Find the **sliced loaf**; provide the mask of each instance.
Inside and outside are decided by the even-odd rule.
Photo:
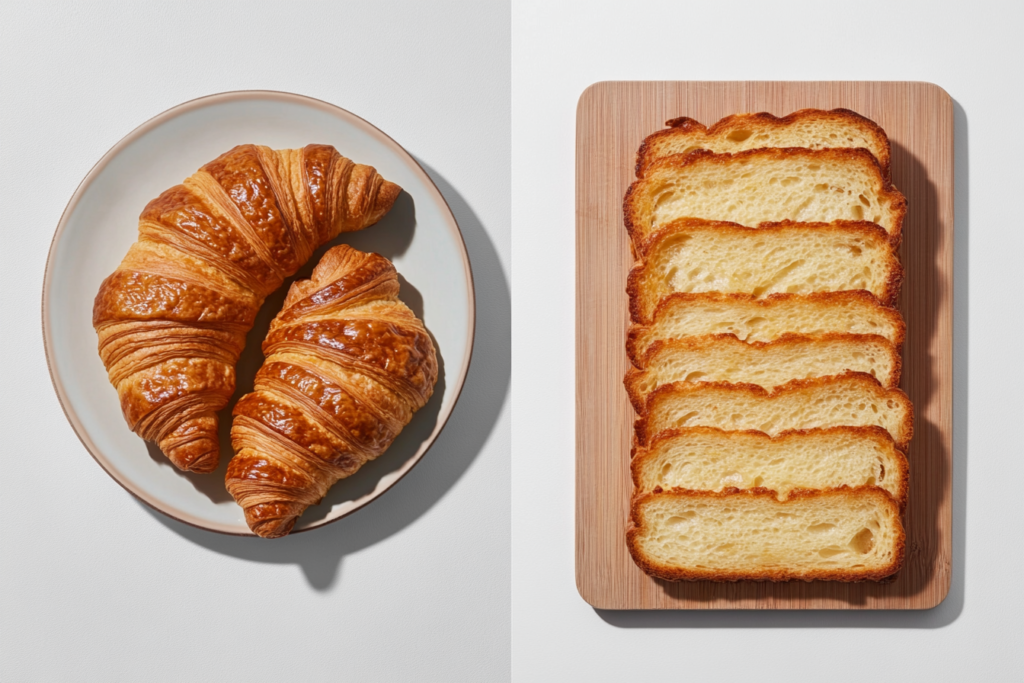
[[[653,133],[644,140],[637,155],[636,173],[638,177],[656,160],[675,154],[685,154],[698,149],[705,149],[715,153],[732,153],[766,147],[782,148],[799,147],[812,149],[835,148],[865,148],[876,158],[885,177],[889,176],[890,144],[884,130],[872,121],[852,111],[844,109],[823,110],[815,109],[804,109],[780,118],[767,113],[747,113],[728,116],[708,127],[690,118],[682,117],[665,122],[669,128]]]
[[[778,501],[774,492],[763,489],[739,491],[733,488],[722,492],[675,490],[643,494],[634,499],[631,512],[632,527],[627,531],[627,545],[636,564],[647,574],[666,580],[824,580],[845,581],[880,580],[900,570],[905,552],[905,537],[898,506],[888,493],[875,486],[814,491],[794,490],[786,501]]]
[[[773,437],[759,431],[729,431],[708,427],[694,427],[662,432],[648,448],[639,450],[630,464],[636,493],[651,493],[656,487],[719,491],[728,488],[744,489],[762,487],[775,491],[784,500],[793,489],[823,489],[844,486],[875,485],[887,491],[903,508],[907,492],[907,461],[905,455],[898,450],[888,432],[879,427],[842,427],[789,431]]]
[[[898,295],[902,276],[902,268],[883,231],[871,223],[806,224],[786,222],[758,228],[749,228],[728,223],[683,219],[655,233],[644,245],[642,262],[631,270],[627,283],[632,318],[636,323],[651,320],[655,308],[664,297],[676,292],[691,293],[717,292],[746,294],[756,298],[778,293],[798,293],[867,290],[885,304],[892,304]]]
[[[644,410],[648,395],[660,386],[676,382],[721,382],[754,384],[769,390],[792,380],[839,375],[847,371],[863,372],[875,377],[886,388],[897,386],[900,376],[901,358],[895,347],[884,338],[876,335],[827,334],[823,335],[787,335],[771,342],[742,342],[735,335],[723,334],[654,342],[641,360],[643,369],[629,368],[624,382],[634,409],[639,413]]]
[[[809,222],[830,222],[838,220],[866,221],[878,224],[890,235],[894,245],[898,243],[906,207],[905,198],[889,184],[871,153],[862,149],[770,149],[753,150],[732,154],[715,154],[700,150],[684,155],[673,155],[654,162],[641,177],[630,186],[624,201],[624,220],[635,250],[639,250],[648,237],[659,229],[681,218],[696,218],[733,222],[752,227],[768,222],[790,221]]]
[[[885,389],[871,375],[850,372],[839,376],[792,381],[769,392],[759,386],[742,384],[680,382],[660,387],[649,396],[642,416],[635,423],[636,441],[641,446],[648,444],[662,431],[697,426],[715,427],[725,430],[758,430],[774,436],[788,430],[801,430],[842,426],[878,426],[890,434],[898,448],[905,451],[913,434],[913,412],[910,400],[900,389]]]

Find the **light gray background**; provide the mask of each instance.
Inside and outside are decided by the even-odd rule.
[[[1019,493],[1024,467],[1019,427],[1024,417],[1024,365],[1021,361],[1024,230],[1020,217],[1024,178],[1021,112],[1024,108],[1024,55],[1021,4],[1005,2],[706,2],[552,3],[541,0],[516,0],[513,6],[513,202],[517,277],[513,310],[513,356],[516,393],[513,476],[513,668],[515,680],[656,680],[1024,681],[1024,550],[1024,512]],[[943,86],[955,100],[956,137],[954,539],[953,589],[941,607],[922,613],[624,613],[595,611],[578,596],[574,583],[574,142],[576,101],[587,85],[600,80],[924,80]]]
[[[182,1],[155,3],[6,3],[0,19],[0,348],[0,430],[0,681],[295,681],[508,680],[510,653],[510,289],[510,39],[508,2],[399,3],[205,2]],[[381,499],[335,525],[279,541],[231,538],[192,529],[146,509],[109,478],[82,447],[61,412],[48,375],[42,345],[39,308],[46,252],[64,206],[87,171],[121,137],[152,116],[185,100],[210,93],[249,88],[297,92],[334,103],[373,122],[418,158],[438,185],[461,225],[474,267],[478,306],[476,350],[462,398],[444,432],[419,466]]]

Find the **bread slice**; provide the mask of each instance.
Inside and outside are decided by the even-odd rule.
[[[822,335],[787,335],[771,342],[743,342],[734,335],[722,334],[654,342],[647,351],[642,362],[643,369],[629,368],[624,382],[632,404],[639,414],[645,407],[648,395],[660,386],[676,382],[722,382],[755,384],[769,390],[792,380],[839,375],[847,371],[868,373],[889,389],[899,384],[901,357],[892,344],[882,337],[875,335],[828,334]]]
[[[744,294],[702,293],[676,293],[663,298],[655,308],[649,324],[632,324],[628,329],[626,347],[630,361],[640,369],[643,354],[654,341],[712,334],[733,334],[743,341],[754,342],[772,341],[788,333],[815,335],[829,333],[876,334],[885,338],[898,350],[902,347],[906,325],[897,309],[882,305],[871,293],[862,290],[807,294],[773,294],[763,299]]]
[[[732,153],[766,147],[784,148],[797,147],[813,149],[836,148],[865,148],[875,157],[885,177],[889,178],[890,144],[884,130],[872,121],[848,109],[821,110],[817,109],[803,109],[780,118],[767,113],[747,113],[728,116],[708,127],[690,118],[682,117],[665,122],[669,128],[653,133],[644,140],[637,155],[636,173],[639,178],[654,161],[667,156],[702,149],[717,153]]]
[[[830,222],[838,220],[869,221],[881,226],[897,245],[907,204],[904,197],[889,184],[871,153],[862,149],[772,149],[751,150],[734,154],[714,154],[703,150],[662,158],[650,165],[643,177],[631,184],[624,201],[624,218],[634,249],[638,251],[651,234],[676,220],[689,217],[732,222],[751,227],[767,222],[791,221],[810,222]]]
[[[894,574],[902,566],[905,550],[905,537],[898,506],[888,493],[874,486],[813,491],[794,490],[786,501],[777,500],[774,492],[763,489],[740,491],[732,488],[722,492],[678,490],[649,493],[634,498],[627,544],[634,561],[645,573],[665,580],[705,580],[724,581],[747,580],[822,580],[845,581],[880,580]]]
[[[840,426],[877,426],[889,432],[899,450],[906,450],[913,434],[913,413],[911,401],[900,389],[885,389],[871,375],[851,372],[838,376],[792,381],[769,392],[761,387],[747,384],[703,383],[673,383],[658,388],[648,398],[644,413],[635,423],[636,442],[644,447],[663,431],[698,426],[716,427],[725,430],[758,430],[774,436],[789,430],[802,430]]]
[[[632,319],[637,322],[651,321],[656,306],[664,297],[676,292],[693,293],[716,292],[747,294],[756,298],[779,293],[805,293],[856,290],[867,290],[886,305],[897,300],[903,270],[883,231],[871,223],[806,224],[787,222],[754,228],[698,219],[682,219],[658,231],[643,245],[644,261],[631,270],[627,282]]]
[[[729,431],[708,427],[694,427],[661,432],[648,448],[639,450],[631,462],[631,470],[636,493],[649,493],[659,487],[719,491],[729,488],[744,489],[762,487],[776,492],[784,500],[793,489],[824,489],[845,486],[874,485],[886,490],[903,510],[907,493],[907,458],[896,447],[888,432],[878,426],[862,427],[841,426],[822,429],[788,431],[773,437],[759,431]]]

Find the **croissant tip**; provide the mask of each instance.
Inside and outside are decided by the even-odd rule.
[[[245,520],[251,531],[262,538],[278,538],[288,535],[292,530],[302,512],[306,509],[307,505],[294,502],[279,501],[246,505],[244,495],[240,498],[237,488],[238,480],[232,480],[232,473],[229,467],[227,487],[235,499],[244,509]]]
[[[198,473],[209,473],[214,471],[219,463],[219,444],[214,440],[207,438],[200,438],[164,451],[171,462],[181,470]]]
[[[292,517],[287,519],[268,520],[251,526],[251,529],[254,533],[262,538],[279,538],[288,535],[293,528],[298,518]]]
[[[216,448],[203,454],[194,460],[188,465],[187,470],[192,472],[201,473],[209,473],[214,471],[217,467],[219,463],[219,452]]]
[[[217,436],[217,417],[213,413],[190,418],[180,424],[172,431],[159,440],[159,446],[173,464],[181,470],[207,474],[217,468],[219,461],[219,442]]]
[[[395,183],[385,180],[382,185],[381,191],[378,196],[378,206],[377,208],[386,212],[392,207],[402,192],[402,188]]]
[[[402,188],[398,185],[384,179],[376,196],[369,216],[367,225],[373,224],[377,222],[392,209],[398,198],[402,192]]]

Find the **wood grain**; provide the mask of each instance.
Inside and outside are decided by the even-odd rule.
[[[900,82],[605,82],[592,85],[580,97],[577,114],[576,178],[577,254],[576,333],[576,577],[581,596],[594,607],[608,609],[928,609],[943,601],[949,589],[951,568],[953,177],[953,103],[944,90],[930,83]],[[686,115],[708,125],[731,113],[765,111],[781,116],[806,107],[853,109],[884,127],[892,143],[892,183],[907,196],[909,207],[900,254],[907,273],[899,304],[908,326],[901,386],[915,405],[915,433],[908,456],[911,466],[909,504],[904,519],[908,537],[906,564],[893,581],[884,584],[663,582],[644,575],[630,559],[624,542],[631,485],[628,468],[633,413],[621,381],[629,364],[623,347],[629,315],[624,283],[632,261],[622,218],[622,197],[634,176],[635,154],[642,140],[672,118]]]

